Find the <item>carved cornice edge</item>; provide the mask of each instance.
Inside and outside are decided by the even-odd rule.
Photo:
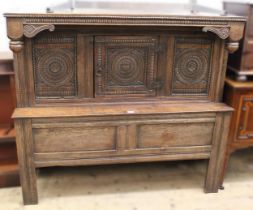
[[[202,31],[205,32],[211,32],[217,35],[219,38],[224,39],[228,38],[230,34],[230,28],[228,27],[218,27],[210,26],[206,26],[202,28]]]
[[[51,31],[51,32],[55,30],[55,25],[51,24],[25,24],[23,30],[24,36],[28,37],[26,38],[31,38],[35,36],[42,31],[47,30]]]
[[[141,14],[137,15],[137,14],[95,14],[89,13],[91,14],[79,13],[4,13],[4,16],[8,18],[12,17],[13,18],[39,18],[43,19],[48,18],[52,18],[69,19],[76,18],[80,19],[92,17],[90,18],[102,18],[100,19],[108,18],[112,18],[116,19],[123,18],[121,19],[143,18],[148,19],[152,18],[157,19],[167,19],[180,20],[178,19],[187,20],[208,20],[209,22],[218,21],[228,21],[245,22],[246,18],[242,16],[220,16],[194,15],[173,15],[163,14],[159,15]]]

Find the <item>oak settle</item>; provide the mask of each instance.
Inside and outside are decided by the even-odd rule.
[[[5,14],[7,21],[7,30],[11,48],[14,54],[17,98],[17,108],[14,113],[19,161],[24,204],[34,204],[38,202],[36,183],[36,168],[52,166],[64,166],[177,160],[194,159],[209,159],[204,192],[217,192],[222,183],[222,168],[225,158],[228,130],[232,108],[220,102],[222,95],[228,52],[233,52],[239,48],[238,42],[242,38],[245,19],[240,17],[200,16],[180,16],[135,14],[118,15],[94,14],[58,14]]]

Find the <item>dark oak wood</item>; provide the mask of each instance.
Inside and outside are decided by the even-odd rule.
[[[11,53],[5,52],[1,52],[0,55],[0,116],[0,187],[4,187],[13,186],[19,185],[19,179],[17,157],[16,151],[15,136],[15,131],[13,121],[11,118],[12,113],[16,105],[15,96],[14,71],[13,73],[13,61]]]
[[[123,15],[95,14],[55,14],[6,14],[8,35],[11,40],[10,47],[14,53],[18,107],[13,114],[17,131],[17,142],[24,202],[26,204],[37,204],[36,176],[35,169],[40,167],[122,163],[194,159],[209,159],[205,188],[205,192],[217,192],[221,183],[222,167],[224,163],[229,121],[232,109],[221,102],[228,52],[233,52],[239,47],[238,42],[242,38],[245,19],[240,17],[171,16],[167,15],[127,14]]]
[[[226,151],[226,161],[224,165],[224,169],[223,176],[225,175],[225,170],[227,167],[230,155],[236,150],[245,148],[253,146],[253,88],[253,82],[251,81],[243,82],[235,81],[230,78],[226,78],[225,88],[224,101],[235,110],[232,115],[229,134],[227,150]]]
[[[247,79],[248,78],[253,77],[253,27],[252,23],[253,19],[253,4],[244,2],[231,2],[227,1],[229,2],[224,2],[223,6],[225,11],[230,14],[233,14],[247,17],[247,21],[244,32],[244,36],[242,40],[240,42],[240,47],[238,51],[233,54],[229,56],[228,63],[228,69],[231,75],[235,76],[236,80],[241,81],[246,81]]]

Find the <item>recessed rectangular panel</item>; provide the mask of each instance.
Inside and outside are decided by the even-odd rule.
[[[246,95],[241,97],[240,98],[240,105],[238,109],[239,114],[238,137],[239,140],[253,140],[253,95]]]
[[[138,125],[138,133],[137,144],[139,148],[163,148],[175,146],[189,146],[206,145],[210,145],[212,140],[212,136],[214,125],[214,123],[210,122],[205,122],[201,123],[186,123],[156,124]]]
[[[157,46],[157,37],[147,36],[96,36],[95,41],[95,95],[100,97],[111,96],[143,95],[153,96],[156,95],[156,91],[153,86],[155,81],[157,68],[157,56],[155,51]]]
[[[172,94],[175,95],[208,95],[211,77],[211,61],[213,44],[213,40],[209,38],[191,38],[177,37],[175,40],[174,56],[173,71]]]
[[[37,98],[66,97],[72,97],[77,95],[76,62],[76,39],[75,35],[60,33],[48,33],[39,35],[33,40],[33,69],[34,73],[35,95]]]
[[[86,127],[82,126],[82,127],[66,127],[54,128],[56,127],[48,128],[34,129],[33,133],[34,135],[34,146],[35,152],[39,153],[44,152],[60,152],[83,151],[97,151],[110,150],[114,150],[116,146],[116,127]]]

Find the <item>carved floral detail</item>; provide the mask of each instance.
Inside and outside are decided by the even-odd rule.
[[[28,25],[24,25],[24,34],[26,37],[31,38],[35,36],[42,31],[47,30],[51,31],[51,32],[55,30],[55,26],[51,24],[41,25],[40,23],[39,25],[35,24],[30,24]]]
[[[228,27],[216,27],[210,26],[207,26],[203,27],[202,31],[204,32],[208,32],[208,31],[213,33],[215,34],[222,39],[225,39],[229,37],[230,33],[230,31]]]

